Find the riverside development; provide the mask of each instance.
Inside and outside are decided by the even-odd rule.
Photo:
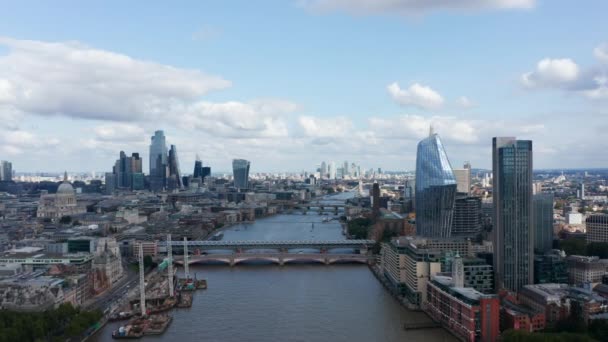
[[[409,310],[400,305],[374,277],[366,263],[334,263],[330,265],[313,261],[297,261],[281,266],[262,257],[231,267],[225,262],[204,261],[192,264],[188,270],[208,280],[208,290],[195,293],[192,308],[178,309],[172,313],[174,319],[167,331],[159,339],[164,340],[186,339],[194,335],[201,340],[234,341],[269,341],[273,340],[296,341],[305,335],[307,341],[355,341],[417,339],[425,338],[429,341],[458,341],[444,329],[408,330],[404,328],[407,322],[427,323],[432,322],[424,313]],[[223,231],[223,241],[330,241],[345,240],[342,228],[336,216],[331,215],[332,221],[325,221],[326,215],[293,213],[277,215],[250,223],[235,225]],[[121,323],[110,323],[92,341],[111,341],[111,331],[119,328]],[[290,251],[295,255],[308,255],[311,249],[297,248]],[[205,255],[227,255],[227,251],[216,251]],[[335,255],[353,251],[348,249],[336,249]],[[260,248],[257,253],[264,257],[266,251]],[[344,199],[351,194],[330,197]],[[178,267],[178,274],[183,276],[183,267]],[[197,260],[197,255],[191,255],[191,260]]]

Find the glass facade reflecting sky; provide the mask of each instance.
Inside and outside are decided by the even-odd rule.
[[[496,273],[497,289],[504,288],[513,291],[518,291],[525,285],[533,283],[533,250],[534,244],[532,190],[532,141],[524,140],[517,140],[512,137],[493,138],[493,192],[494,214],[494,268]]]
[[[239,189],[248,189],[248,177],[250,165],[249,161],[242,159],[233,159],[233,168],[234,186]]]
[[[416,213],[416,227],[417,235],[428,237],[450,237],[456,192],[456,181],[448,158],[438,134],[432,134],[418,143],[416,165],[415,199]]]

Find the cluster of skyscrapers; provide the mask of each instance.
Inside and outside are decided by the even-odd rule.
[[[348,177],[352,177],[356,178],[362,176],[361,166],[354,163],[349,164],[347,160],[340,166],[336,166],[336,163],[332,161],[328,163],[323,161],[318,169],[319,175],[321,179],[340,179]]]
[[[172,145],[167,149],[166,139],[163,130],[157,130],[151,138],[150,150],[149,171],[148,177],[144,176],[142,168],[142,159],[138,153],[134,153],[129,157],[121,150],[119,159],[116,161],[112,172],[105,175],[106,183],[106,192],[111,193],[117,189],[141,190],[147,188],[153,191],[171,190],[180,189],[192,183],[196,183],[202,185],[205,177],[210,176],[211,172],[211,167],[203,167],[202,162],[197,156],[192,177],[182,177],[179,162],[176,145]]]
[[[497,288],[505,288],[516,292],[525,285],[533,283],[534,251],[544,252],[551,249],[552,237],[552,219],[553,199],[552,195],[540,194],[533,197],[532,158],[532,142],[527,140],[518,140],[513,137],[498,137],[493,139],[493,230],[492,234],[494,250],[493,263]],[[429,136],[418,143],[417,152],[415,188],[416,226],[417,235],[432,238],[443,238],[474,237],[481,232],[481,198],[470,196],[471,165],[466,163],[463,169],[457,170],[452,169],[445,149],[438,134],[431,130]],[[406,186],[405,192],[406,198],[413,191]]]

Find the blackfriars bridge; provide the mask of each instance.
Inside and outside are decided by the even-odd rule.
[[[374,259],[373,255],[355,253],[349,254],[313,253],[234,253],[232,254],[216,254],[194,255],[188,257],[188,264],[221,263],[228,265],[233,266],[246,262],[257,261],[268,262],[282,266],[287,264],[308,263],[315,263],[328,265],[340,263],[358,263],[367,264],[371,263]],[[183,257],[174,257],[174,262],[183,266]]]
[[[264,261],[280,265],[308,262],[324,264],[347,263],[371,263],[375,259],[371,253],[371,247],[377,243],[373,240],[299,240],[271,241],[266,240],[262,241],[171,241],[173,251],[184,247],[185,242],[189,250],[195,254],[188,256],[188,264],[207,263],[223,263],[231,266],[250,261]],[[166,240],[159,243],[159,252],[166,252]],[[183,257],[174,255],[173,259],[175,263],[183,265]],[[220,251],[231,251],[228,253],[217,253]],[[210,254],[205,251],[216,251]],[[319,252],[309,252],[314,249]]]

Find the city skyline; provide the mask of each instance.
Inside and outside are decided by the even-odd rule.
[[[180,148],[182,162],[191,166],[198,152],[206,165],[229,172],[231,158],[255,159],[257,171],[297,171],[311,169],[306,160],[356,160],[362,165],[390,170],[414,170],[416,142],[425,136],[428,125],[433,124],[443,138],[455,166],[469,160],[474,167],[491,168],[491,136],[513,135],[535,141],[535,165],[539,168],[603,167],[601,158],[593,158],[591,150],[607,148],[605,139],[594,139],[606,129],[606,68],[608,48],[601,24],[608,5],[581,6],[565,1],[489,1],[480,7],[479,2],[461,1],[455,6],[441,1],[422,6],[361,1],[349,5],[341,1],[322,0],[301,2],[237,3],[243,11],[233,11],[230,5],[193,3],[180,9],[159,4],[132,3],[109,6],[74,4],[67,6],[6,4],[0,27],[0,155],[19,171],[107,170],[119,150],[139,152],[147,161],[148,138],[154,130],[163,129],[170,141]],[[556,20],[577,17],[579,25],[552,25]],[[162,14],[167,20],[161,29],[153,19]],[[133,26],[130,13],[138,13],[138,26]],[[112,17],[112,27],[107,27],[107,18]],[[60,25],[51,18],[62,18]]]

